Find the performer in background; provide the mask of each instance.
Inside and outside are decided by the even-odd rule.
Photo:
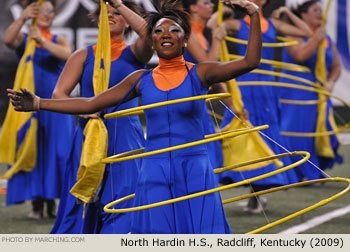
[[[299,42],[299,44],[283,49],[283,61],[296,64],[301,64],[311,69],[311,72],[306,73],[284,70],[281,72],[304,78],[314,83],[318,81],[316,75],[317,54],[320,44],[325,42],[325,68],[327,75],[327,80],[322,87],[331,93],[335,83],[340,76],[341,66],[337,50],[335,45],[327,34],[325,28],[322,24],[322,10],[319,1],[307,1],[297,7],[294,11],[310,28],[313,32],[312,36],[304,39],[296,37],[291,37]],[[320,147],[322,152],[320,154],[317,150],[316,142],[314,137],[303,137],[283,136],[290,151],[305,150],[311,154],[310,160],[314,164],[308,163],[302,164],[294,169],[297,173],[300,180],[310,180],[323,178],[322,170],[316,167],[323,169],[332,167],[334,163],[340,163],[344,160],[337,152],[340,142],[339,135],[326,136],[329,140],[329,144],[324,144]],[[318,103],[303,105],[287,104],[283,103],[281,117],[281,131],[286,132],[306,132],[310,133],[315,132],[318,118],[322,112],[318,109]],[[319,101],[317,93],[297,89],[283,88],[279,88],[279,95],[281,99],[305,101]],[[333,118],[331,101],[328,97],[325,118],[328,131],[333,131],[336,126]],[[279,82],[296,83],[300,85],[309,86],[303,83],[280,77]],[[324,155],[323,150],[328,150],[329,155]]]
[[[131,223],[129,214],[111,214],[103,211],[104,205],[116,199],[134,193],[141,163],[140,159],[132,160],[121,163],[107,165],[102,180],[99,184],[97,193],[92,203],[88,203],[84,214],[84,204],[78,199],[83,192],[78,192],[75,188],[72,196],[70,191],[77,181],[83,153],[83,144],[86,139],[86,126],[89,120],[94,120],[114,111],[113,107],[94,114],[79,116],[78,127],[74,137],[74,144],[71,151],[70,162],[65,171],[66,178],[57,220],[51,233],[126,233],[130,232]],[[109,83],[110,88],[121,81],[131,73],[136,70],[144,68],[153,53],[149,43],[145,41],[144,34],[145,21],[139,14],[139,7],[131,0],[115,0],[107,2],[107,6],[111,43],[111,69]],[[57,99],[68,98],[70,93],[79,81],[80,83],[81,97],[91,97],[95,96],[94,90],[93,75],[95,61],[96,45],[77,51],[70,57],[61,75],[53,94],[53,98]],[[109,120],[103,120],[108,132],[108,156],[144,147],[144,133],[138,115]],[[131,32],[133,28],[140,36],[133,45],[125,45],[124,38]],[[138,105],[138,99],[134,99],[122,105],[119,109],[127,109]],[[95,22],[99,22],[100,5],[96,10],[91,13],[91,17]],[[121,207],[130,207],[134,204],[132,200],[124,203]],[[90,159],[95,157],[88,156],[84,158]],[[86,187],[91,188],[90,181]],[[80,184],[84,181],[78,179]]]
[[[38,111],[32,116],[37,119],[36,150],[36,163],[34,169],[30,172],[21,171],[17,173],[8,181],[7,196],[6,204],[10,205],[23,202],[28,200],[32,200],[32,211],[28,216],[29,218],[38,219],[43,217],[43,212],[44,202],[47,202],[47,215],[54,218],[56,215],[55,199],[60,197],[63,181],[64,169],[66,165],[68,154],[67,146],[70,146],[75,126],[75,121],[73,116],[45,111]],[[19,60],[24,53],[29,36],[34,39],[36,43],[35,53],[33,59],[27,59],[33,61],[35,93],[42,97],[50,99],[58,78],[64,66],[65,62],[71,54],[71,47],[69,41],[65,38],[50,33],[50,28],[55,17],[55,1],[44,1],[41,7],[36,2],[29,5],[23,10],[19,18],[12,23],[8,28],[4,36],[4,41],[7,46],[16,51]],[[37,17],[37,26],[30,29],[29,34],[21,32],[22,27],[28,19],[33,19]],[[17,138],[17,145],[19,149],[24,140],[26,131],[30,126],[26,124],[18,133]],[[1,141],[7,137],[8,132],[5,126],[2,131]],[[2,149],[1,152],[8,152],[8,149]]]

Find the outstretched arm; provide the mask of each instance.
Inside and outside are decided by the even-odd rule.
[[[204,86],[209,86],[214,83],[227,81],[250,71],[259,66],[261,57],[262,41],[261,31],[260,27],[259,10],[258,6],[251,2],[246,0],[225,0],[225,3],[237,4],[246,9],[247,13],[251,16],[250,31],[247,48],[245,56],[241,59],[228,62],[205,62],[198,64],[197,71],[198,74]]]
[[[90,114],[98,112],[110,107],[117,105],[120,100],[124,97],[132,86],[145,70],[140,70],[131,74],[117,85],[109,89],[94,97],[88,98],[79,98],[57,99],[41,99],[33,94],[33,93],[25,89],[21,89],[22,92],[17,92],[11,89],[7,89],[8,95],[10,97],[12,105],[14,106],[16,111],[32,111],[45,110],[68,114]],[[135,91],[131,92],[128,96],[125,101],[127,101],[137,96],[138,87],[136,87]]]

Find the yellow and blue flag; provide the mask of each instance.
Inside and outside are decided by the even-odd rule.
[[[101,160],[107,156],[108,144],[108,132],[104,123],[101,118],[96,119],[90,119],[86,125],[84,131],[85,139],[83,145],[79,169],[77,175],[77,181],[70,191],[72,195],[73,195],[85,203],[90,203],[94,201],[95,195],[102,181],[106,164],[101,163]],[[100,0],[101,9],[100,14],[99,32],[95,58],[93,78],[93,85],[95,96],[108,89],[111,63],[111,45],[107,9],[106,3],[102,0]]]
[[[0,163],[11,164],[11,168],[2,176],[6,179],[12,178],[12,176],[21,171],[29,172],[33,170],[36,164],[36,149],[37,119],[33,117],[33,112],[27,113],[18,112],[14,110],[13,106],[10,102],[5,119],[0,137]],[[33,61],[36,42],[29,36],[24,53],[17,68],[15,80],[13,89],[18,91],[22,88],[25,88],[35,93],[34,74]],[[37,20],[35,17],[32,24],[32,27],[36,26]],[[38,2],[40,7],[44,1],[40,0]]]

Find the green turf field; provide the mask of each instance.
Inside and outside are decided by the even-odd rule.
[[[347,184],[339,182],[332,182],[327,184],[295,188],[267,195],[268,203],[264,213],[257,215],[252,215],[244,212],[243,210],[246,200],[229,204],[224,206],[227,217],[233,233],[239,234],[248,232],[284,217],[318,202],[335,194],[346,188]],[[49,233],[55,221],[47,218],[40,220],[30,220],[26,217],[31,208],[30,203],[7,207],[5,205],[5,195],[0,195],[0,233],[33,233],[31,234]],[[345,207],[350,207],[350,193],[324,206],[284,223],[263,232],[261,233],[277,233],[297,225],[302,224],[315,217],[317,217]],[[350,234],[350,213],[334,218],[324,223],[300,233],[319,234],[340,234],[338,233]],[[325,171],[332,177],[343,177],[350,178],[350,145],[345,145],[341,147],[340,152],[345,159],[344,164],[335,166],[332,170]],[[226,199],[245,194],[249,192],[248,188],[242,187],[232,189],[222,192],[222,198]],[[0,165],[0,174],[4,173],[5,167]]]

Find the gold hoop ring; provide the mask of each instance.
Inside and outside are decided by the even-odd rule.
[[[125,161],[140,158],[146,157],[167,152],[173,151],[194,146],[227,138],[238,136],[244,134],[261,130],[268,128],[268,125],[262,125],[264,126],[260,126],[249,128],[236,130],[222,133],[216,133],[211,135],[207,135],[205,139],[192,142],[175,146],[165,148],[144,153],[128,156],[127,157],[125,153],[118,154],[114,156],[108,157],[101,160],[102,163],[113,163]]]
[[[350,191],[350,179],[336,177],[338,178],[327,178],[301,182],[284,186],[277,187],[241,196],[230,199],[224,200],[222,204],[226,204],[253,197],[254,196],[262,195],[274,192],[292,188],[302,186],[318,183],[331,182],[344,182],[348,183],[348,187],[343,190],[335,195],[321,201],[313,205],[281,219],[268,224],[264,226],[254,230],[245,234],[255,234],[273,227],[285,222],[296,217],[315,209],[319,207],[327,204],[342,196]]]
[[[159,202],[141,206],[129,208],[119,209],[110,209],[110,207],[130,199],[134,198],[135,194],[129,195],[109,203],[104,206],[104,211],[110,213],[123,213],[143,210],[161,206],[178,202],[190,199],[225,190],[236,187],[256,181],[262,179],[272,176],[285,171],[293,168],[297,166],[306,162],[310,158],[310,154],[305,151],[296,151],[298,152],[286,153],[290,156],[300,155],[304,155],[304,158],[294,163],[282,168],[279,168],[278,170],[261,175],[248,179],[238,182],[223,186],[184,196]],[[271,160],[277,157],[273,156],[269,158]],[[242,168],[243,164],[236,164],[241,166]],[[249,161],[251,165],[253,161]],[[247,162],[245,162],[245,165],[248,165]]]
[[[104,116],[105,119],[109,119],[124,116],[135,115],[132,113],[138,112],[142,110],[154,108],[162,106],[170,105],[185,102],[198,100],[207,99],[221,99],[229,97],[231,97],[231,93],[218,93],[216,94],[211,94],[207,95],[195,96],[178,99],[155,103],[147,105],[137,107],[111,113]]]
[[[285,83],[266,82],[262,81],[256,81],[250,82],[246,81],[248,82],[237,82],[238,87],[239,86],[254,86],[265,85],[270,86],[283,87],[299,89],[308,91],[312,92],[316,92],[322,94],[332,97],[338,100],[344,104],[344,105],[350,109],[350,105],[345,101],[341,98],[323,89],[319,89],[310,87],[303,86],[295,84]],[[327,136],[337,134],[344,131],[346,129],[350,128],[350,122],[339,128],[336,130],[316,133],[312,132],[308,133],[292,132],[281,132],[281,135],[287,136],[302,137],[312,137]]]
[[[312,71],[308,68],[304,66],[295,64],[282,62],[278,61],[263,59],[262,58],[260,62],[266,64],[270,64],[279,69],[284,69],[299,72],[310,72]],[[229,54],[229,58],[230,60],[234,59],[238,59],[243,58],[243,56],[231,54]]]
[[[296,45],[299,43],[298,41],[282,37],[278,36],[276,38],[285,42],[266,43],[262,43],[262,46],[265,47],[286,47]],[[233,42],[238,44],[242,44],[247,45],[249,41],[227,36],[225,38],[226,41]]]

